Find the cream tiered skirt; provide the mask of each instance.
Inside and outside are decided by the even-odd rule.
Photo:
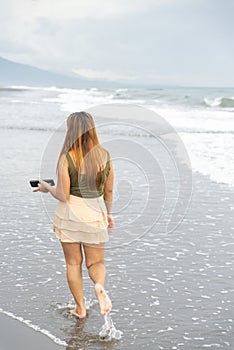
[[[109,240],[108,229],[107,230],[108,225],[107,212],[103,196],[95,198],[84,198],[72,195],[71,194],[67,202],[59,202],[56,208],[53,223],[53,230],[56,234],[56,237],[63,242],[77,242],[91,244],[98,244],[106,242]]]

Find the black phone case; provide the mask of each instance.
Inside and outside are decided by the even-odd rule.
[[[31,180],[30,183],[31,187],[38,187],[39,185],[39,181],[37,180]],[[52,186],[56,185],[55,184],[53,179],[44,179],[42,180],[48,183]]]

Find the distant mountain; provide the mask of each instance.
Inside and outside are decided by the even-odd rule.
[[[79,77],[72,77],[58,74],[37,68],[32,66],[14,62],[0,57],[0,87],[12,85],[46,86],[69,87],[75,88],[96,87],[119,87],[121,84],[102,81],[93,81]]]

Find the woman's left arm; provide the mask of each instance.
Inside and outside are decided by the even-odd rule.
[[[35,192],[40,191],[45,193],[49,192],[52,196],[60,201],[65,202],[68,200],[70,193],[70,179],[68,169],[68,164],[67,160],[65,156],[61,156],[58,168],[57,186],[56,187],[52,187],[51,185],[44,181],[40,179],[39,180],[40,186],[36,188],[33,192]]]

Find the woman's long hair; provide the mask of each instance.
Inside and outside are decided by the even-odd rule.
[[[86,174],[86,182],[91,190],[96,190],[101,184],[103,175],[102,170],[109,158],[109,152],[102,147],[99,142],[96,130],[92,116],[86,112],[77,112],[71,114],[67,119],[67,131],[63,145],[58,159],[57,168],[58,171],[59,162],[62,156],[65,155],[72,150],[75,157],[75,165],[78,175],[78,183],[80,178],[80,174]]]

